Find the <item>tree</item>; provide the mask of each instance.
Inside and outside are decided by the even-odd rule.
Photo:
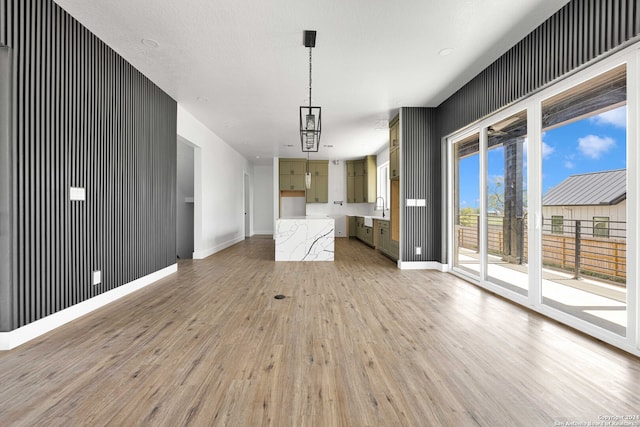
[[[489,186],[488,191],[488,212],[500,217],[504,216],[504,192],[502,188],[504,184],[504,177],[500,176],[496,178],[494,184]]]
[[[460,210],[459,217],[459,224],[462,226],[476,226],[478,222],[479,212],[479,208],[464,207]]]

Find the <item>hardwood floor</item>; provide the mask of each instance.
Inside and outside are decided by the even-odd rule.
[[[253,238],[201,261],[180,261],[178,273],[13,350],[0,353],[0,425],[74,425],[391,426],[552,426],[565,421],[597,423],[603,417],[640,414],[640,360],[492,295],[453,276],[431,271],[400,271],[393,262],[358,242],[337,238],[335,263],[275,263],[272,238]],[[273,299],[276,294],[287,295],[283,300]]]

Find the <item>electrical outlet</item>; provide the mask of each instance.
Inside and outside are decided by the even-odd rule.
[[[415,247],[415,255],[421,255],[422,249],[421,247]]]

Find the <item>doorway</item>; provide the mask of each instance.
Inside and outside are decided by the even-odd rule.
[[[251,201],[250,194],[250,179],[249,175],[245,173],[244,176],[244,232],[245,238],[251,237],[251,222],[250,199]]]
[[[177,190],[176,199],[177,203],[176,212],[176,233],[177,257],[180,259],[189,259],[193,258],[194,246],[194,170],[195,150],[187,141],[179,137],[177,143]]]

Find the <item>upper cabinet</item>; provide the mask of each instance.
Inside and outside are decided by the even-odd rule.
[[[282,190],[305,191],[305,187],[306,159],[279,159],[279,189]]]
[[[311,160],[309,163],[309,170],[311,174],[311,188],[306,190],[306,203],[328,203],[328,160]]]
[[[399,219],[400,215],[400,144],[399,114],[390,123],[389,156],[390,199],[390,250],[389,255],[397,259],[398,255],[400,235]]]
[[[328,160],[321,160],[291,159],[281,158],[279,161],[279,189],[282,191],[306,191],[306,203],[328,203]],[[306,189],[305,180],[305,175],[307,171],[307,165],[311,174],[311,185],[310,189]]]
[[[377,168],[375,155],[371,155],[364,158],[365,159],[351,160],[347,161],[347,203],[374,203],[376,199],[376,192],[377,188],[376,179],[376,174]]]
[[[399,122],[399,116],[396,116],[390,123],[389,153],[389,176],[390,180],[396,180],[400,178],[399,160],[400,156],[400,145]]]

